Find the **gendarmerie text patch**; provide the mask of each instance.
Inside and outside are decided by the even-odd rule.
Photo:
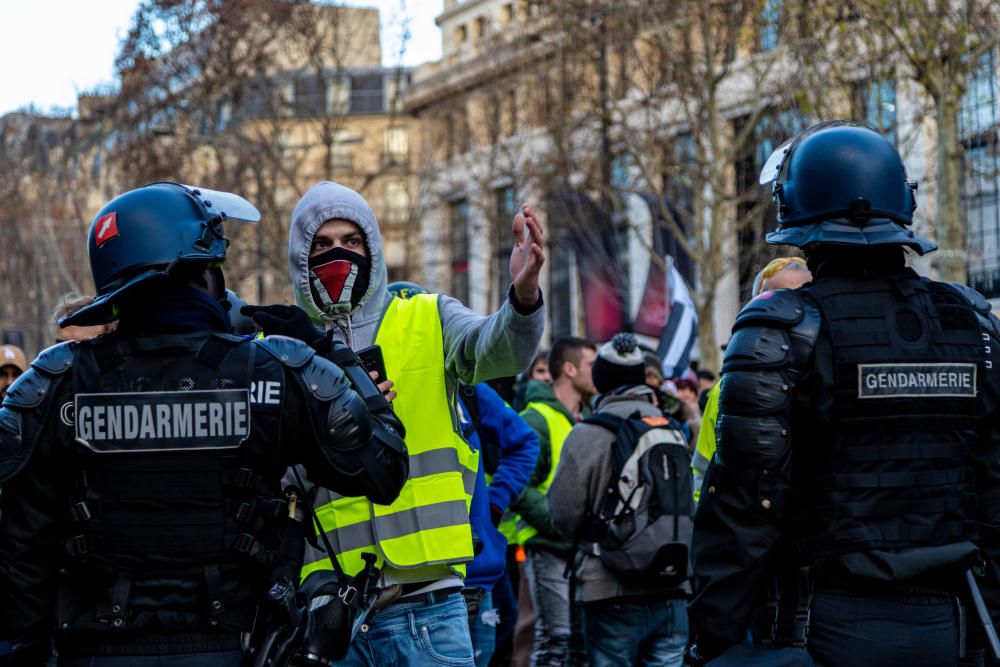
[[[977,365],[969,363],[888,363],[886,364],[858,364],[858,397],[864,399],[874,398],[935,397],[976,397]]]
[[[77,440],[91,450],[101,453],[236,448],[246,439],[250,431],[250,398],[247,388],[220,390],[87,394],[77,394],[75,398],[75,427]]]

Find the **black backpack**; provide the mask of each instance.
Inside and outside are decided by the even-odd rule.
[[[606,567],[624,577],[680,584],[690,576],[689,550],[693,528],[693,483],[690,454],[685,437],[676,422],[662,417],[641,417],[637,411],[627,419],[600,412],[583,421],[608,429],[616,435],[612,448],[612,469],[611,480],[600,503],[597,516],[591,515],[581,547],[585,553],[599,558]]]

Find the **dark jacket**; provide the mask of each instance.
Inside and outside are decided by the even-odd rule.
[[[539,532],[525,543],[526,547],[551,551],[564,555],[571,554],[572,542],[560,534],[552,522],[547,495],[536,488],[548,477],[554,465],[558,465],[558,461],[554,462],[547,421],[541,414],[528,407],[520,414],[524,420],[539,436],[539,454],[534,473],[520,497],[511,507],[520,514],[522,521],[535,528]],[[576,419],[556,397],[551,384],[540,381],[531,381],[527,386],[525,400],[527,406],[533,402],[539,402],[551,407],[566,417],[570,424],[575,424]]]
[[[980,556],[987,562],[981,586],[995,623],[1000,619],[1000,435],[1000,382],[995,359],[1000,340],[1000,325],[983,297],[967,288],[927,280],[902,267],[901,254],[898,267],[867,268],[846,262],[820,264],[811,286],[768,293],[747,304],[738,318],[726,354],[719,400],[718,450],[707,471],[695,524],[692,559],[701,589],[689,608],[702,654],[710,657],[744,640],[755,609],[761,609],[773,578],[793,576],[806,565],[816,585],[869,593],[913,584],[951,588]],[[919,386],[906,378],[915,367],[921,376]]]
[[[498,579],[504,574],[507,541],[491,521],[491,505],[498,514],[507,508],[511,500],[521,493],[534,469],[538,454],[538,436],[494,390],[483,384],[475,386],[475,399],[478,404],[478,428],[468,436],[470,446],[483,453],[484,447],[499,447],[499,459],[496,471],[487,485],[486,473],[482,454],[470,514],[472,526],[482,545],[482,549],[467,567],[466,585],[480,587],[491,590]],[[463,429],[467,427],[468,409],[463,417]]]
[[[5,479],[0,504],[0,640],[54,636],[61,656],[147,655],[239,649],[241,632],[249,630],[279,556],[281,522],[287,513],[279,479],[290,464],[305,463],[315,481],[350,494],[366,494],[375,502],[391,503],[404,483],[409,465],[400,437],[392,448],[370,433],[380,430],[340,369],[297,341],[281,337],[251,341],[221,333],[227,328],[214,303],[200,304],[196,294],[172,303],[157,302],[157,309],[170,313],[169,334],[148,330],[158,316],[123,322],[118,332],[84,343],[66,343],[44,351],[6,396],[0,416],[0,478]],[[105,413],[116,400],[122,416],[134,405],[151,407],[149,424],[143,411],[141,437],[101,419],[86,420],[69,409],[89,395]],[[162,407],[179,411],[162,417]],[[15,426],[21,436],[9,438]]]

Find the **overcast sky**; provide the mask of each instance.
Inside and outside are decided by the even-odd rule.
[[[77,93],[111,81],[113,76],[113,61],[139,0],[0,0],[0,115],[33,104],[41,110],[75,106]],[[441,53],[440,32],[433,20],[442,10],[442,0],[348,0],[343,4],[378,7],[381,13],[383,58],[386,65],[397,65],[402,31],[408,19],[409,38],[402,64],[413,65],[439,58]]]

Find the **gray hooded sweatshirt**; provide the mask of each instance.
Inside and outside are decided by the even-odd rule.
[[[288,261],[296,301],[322,328],[333,332],[333,337],[358,350],[373,344],[382,318],[393,296],[387,289],[387,274],[382,239],[374,213],[365,199],[355,191],[336,183],[323,181],[313,186],[296,205],[292,215],[289,238]],[[545,315],[541,304],[529,314],[519,314],[507,298],[496,313],[485,317],[475,313],[453,298],[441,294],[438,303],[443,335],[444,363],[450,396],[454,396],[457,379],[472,385],[494,378],[517,374],[529,365],[541,340]],[[335,218],[355,222],[364,233],[371,265],[369,286],[356,308],[332,315],[324,314],[314,302],[310,292],[308,262],[313,237],[324,222]],[[431,566],[404,571],[387,567],[383,573],[384,583],[427,582],[453,577],[452,572],[447,566]],[[320,488],[315,505],[319,507],[334,499],[330,491]],[[323,554],[307,546],[306,562],[318,560]],[[453,407],[453,421],[458,429],[458,416]]]

